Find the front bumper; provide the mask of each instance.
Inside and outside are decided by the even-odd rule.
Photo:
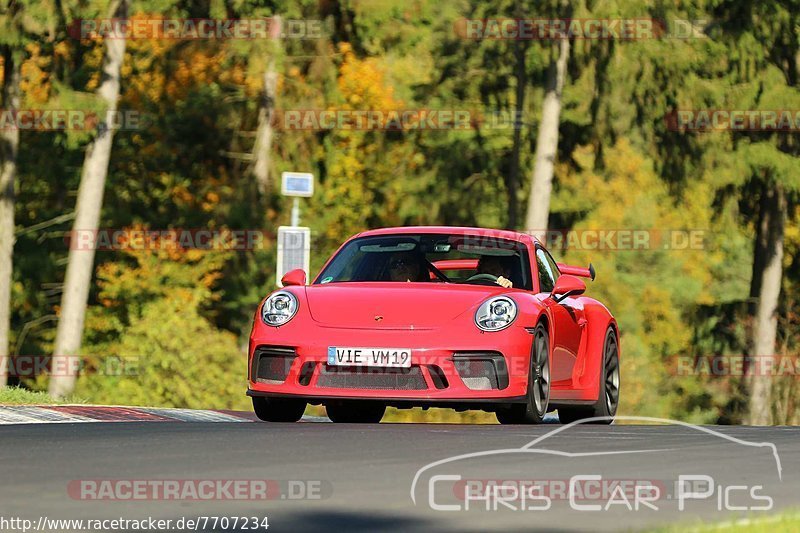
[[[248,374],[248,395],[272,397],[298,397],[315,404],[334,399],[360,399],[381,400],[393,406],[452,406],[456,404],[516,403],[526,401],[529,361],[532,337],[523,326],[514,326],[499,332],[465,331],[448,331],[443,328],[420,330],[330,328],[307,324],[302,332],[290,327],[271,328],[257,324],[250,339]],[[327,364],[328,346],[366,346],[411,348],[412,366],[407,369],[332,366]]]

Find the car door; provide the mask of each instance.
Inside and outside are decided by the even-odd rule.
[[[553,336],[551,340],[553,347],[553,355],[551,367],[551,380],[553,386],[570,385],[573,371],[577,358],[585,321],[581,304],[575,298],[569,297],[558,303],[548,297],[553,288],[560,273],[555,262],[546,250],[537,245],[536,250],[536,260],[539,284],[539,292],[545,304],[549,306],[553,322],[552,326]]]

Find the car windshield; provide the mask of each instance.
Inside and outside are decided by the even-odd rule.
[[[500,276],[510,280],[515,288],[531,289],[530,263],[525,245],[516,241],[481,235],[406,234],[402,235],[372,236],[353,239],[341,249],[316,279],[315,284],[324,284],[336,282],[430,282],[494,285]]]

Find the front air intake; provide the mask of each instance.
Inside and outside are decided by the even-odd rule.
[[[453,355],[454,366],[465,385],[472,390],[490,390],[505,389],[508,385],[508,373],[505,358],[498,352],[458,352]]]
[[[328,388],[371,389],[382,390],[424,390],[428,388],[420,367],[415,366],[408,368],[390,368],[380,369],[370,368],[342,367],[321,365],[317,383],[317,387]]]
[[[294,348],[267,346],[258,346],[254,352],[252,373],[255,382],[269,384],[280,384],[284,383],[294,360],[298,357]]]

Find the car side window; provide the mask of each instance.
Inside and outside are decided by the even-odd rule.
[[[540,287],[540,292],[551,292],[555,284],[555,276],[551,266],[548,260],[546,252],[540,248],[536,248],[536,257],[539,283]]]
[[[551,268],[551,272],[553,276],[553,279],[557,281],[561,274],[559,270],[556,262],[548,251],[544,250],[547,261]]]

